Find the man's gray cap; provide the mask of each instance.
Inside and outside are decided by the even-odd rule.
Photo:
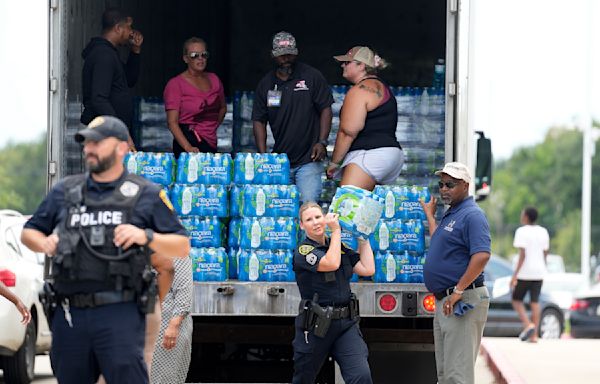
[[[296,41],[294,37],[291,33],[285,31],[281,31],[274,35],[272,43],[272,56],[276,57],[288,54],[293,55],[298,55],[298,50],[296,45]]]
[[[127,126],[119,119],[113,116],[103,115],[105,116],[99,116],[92,120],[86,127],[75,134],[75,141],[80,143],[86,140],[97,142],[110,137],[114,137],[122,141],[128,141],[129,135]]]

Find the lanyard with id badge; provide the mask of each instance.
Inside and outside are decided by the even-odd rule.
[[[273,90],[269,90],[267,94],[267,106],[270,107],[280,107],[281,103],[282,92],[278,90],[277,91],[277,86],[276,83]]]

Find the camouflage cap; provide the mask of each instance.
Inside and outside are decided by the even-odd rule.
[[[293,35],[289,32],[281,31],[274,35],[272,42],[272,56],[276,57],[288,54],[293,55],[298,55],[298,50],[296,46],[296,41]]]

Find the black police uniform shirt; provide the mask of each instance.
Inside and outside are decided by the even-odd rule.
[[[350,300],[350,280],[352,277],[354,267],[360,259],[360,255],[352,249],[347,247],[342,242],[341,249],[341,262],[338,270],[330,272],[321,272],[317,271],[320,260],[324,257],[328,250],[330,242],[329,238],[326,239],[326,244],[322,245],[307,237],[295,250],[293,264],[293,268],[296,275],[296,279],[302,299],[312,299],[315,292],[318,293],[318,301],[320,306],[346,306]]]
[[[128,223],[143,229],[149,228],[158,233],[169,233],[187,236],[186,230],[181,224],[172,210],[172,206],[161,187],[155,184],[151,184],[141,190],[141,194],[133,209],[131,217]],[[33,215],[23,227],[37,230],[49,236],[64,218],[66,220],[67,212],[65,205],[65,195],[64,182],[61,181],[51,190]],[[86,197],[95,200],[100,200],[111,195],[116,187],[120,184],[127,175],[126,170],[117,181],[106,183],[98,183],[88,176],[86,180]],[[69,292],[59,292],[64,294],[97,292],[106,289],[103,283],[91,281],[78,282],[68,289]]]
[[[278,78],[273,70],[260,80],[257,86],[253,103],[252,121],[269,122],[275,141],[273,152],[287,154],[292,168],[312,162],[311,155],[313,146],[319,142],[320,128],[320,112],[334,104],[330,86],[319,71],[303,63],[297,62],[288,80],[284,81]],[[281,92],[280,106],[268,106],[268,93],[273,89]]]

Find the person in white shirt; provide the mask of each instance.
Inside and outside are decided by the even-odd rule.
[[[519,249],[519,258],[511,280],[512,294],[512,305],[517,312],[523,324],[524,328],[518,337],[523,341],[537,342],[537,330],[539,326],[540,316],[539,298],[544,277],[546,273],[546,259],[549,248],[549,234],[545,228],[536,224],[538,213],[534,207],[526,207],[521,214],[521,226],[516,230],[513,243],[514,247]],[[531,321],[528,317],[522,300],[528,291],[530,295]]]

